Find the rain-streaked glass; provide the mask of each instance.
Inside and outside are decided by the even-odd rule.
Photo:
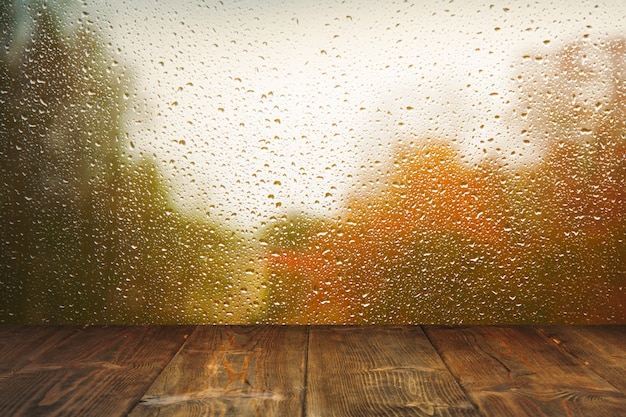
[[[0,8],[0,323],[337,323],[626,323],[626,5],[621,1],[456,2],[442,1],[186,1],[4,1]]]

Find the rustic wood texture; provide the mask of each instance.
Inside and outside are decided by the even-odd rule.
[[[187,327],[89,327],[85,328],[40,326],[17,328],[10,326],[0,332],[1,347],[0,356],[2,369],[11,369],[11,374],[0,379],[0,416],[23,416],[124,416],[141,397],[149,385],[176,353],[191,329]],[[19,351],[23,351],[27,360],[20,360]],[[13,345],[6,338],[14,338]],[[12,363],[17,355],[17,365]]]
[[[104,327],[0,325],[0,417],[43,416],[206,416],[483,416],[626,417],[626,326],[481,326],[459,327],[429,326],[366,327],[330,326],[313,327],[247,326],[122,326]]]
[[[298,416],[302,415],[307,335],[307,327],[234,326],[230,327],[198,327],[175,358],[155,382],[132,413],[130,417],[157,416]]]
[[[563,350],[532,327],[496,326],[478,326],[465,328],[453,327],[427,327],[427,334],[450,369],[456,376],[483,416],[578,416],[582,417],[601,416],[626,416],[626,397],[606,380],[586,367],[577,359]]]
[[[72,334],[79,331],[79,328],[67,326],[32,326],[9,325],[5,326],[0,326],[0,382],[5,379],[10,377],[31,362],[35,360],[44,352],[52,348],[58,343],[69,337]]]
[[[577,358],[586,366],[604,378],[623,393],[626,394],[626,327],[622,326],[546,326],[540,328],[540,332],[565,351]]]
[[[310,333],[306,407],[307,417],[336,416],[475,416],[479,415],[454,380],[424,334],[420,327],[313,327]]]

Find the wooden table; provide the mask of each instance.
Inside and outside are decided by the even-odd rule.
[[[378,327],[278,326],[130,326],[94,327],[0,325],[0,416],[320,416],[498,416],[626,416],[626,326],[481,326],[459,327],[421,326]]]

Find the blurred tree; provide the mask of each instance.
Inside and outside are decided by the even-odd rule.
[[[374,262],[360,274],[373,300],[367,304],[368,315],[377,322],[410,322],[414,323],[437,322],[478,322],[488,318],[493,320],[504,319],[511,303],[504,289],[498,262],[508,244],[508,238],[505,232],[508,212],[500,181],[498,167],[488,162],[476,167],[466,166],[447,142],[423,140],[397,150],[382,193],[368,198],[356,197],[349,203],[349,217],[355,224],[357,218],[367,231],[359,231],[370,236],[365,242],[376,241],[369,251]]]
[[[267,322],[281,324],[300,324],[317,323],[336,324],[352,322],[346,309],[350,307],[350,298],[341,282],[336,278],[339,271],[337,263],[326,255],[330,253],[327,243],[321,240],[322,236],[335,233],[333,221],[320,219],[301,213],[292,213],[270,224],[259,232],[260,239],[267,247],[265,266],[268,283]]]
[[[528,81],[521,86],[526,108],[530,115],[528,128],[538,140],[542,140],[543,155],[540,163],[518,173],[517,189],[523,191],[512,193],[515,218],[525,220],[525,224],[518,222],[515,227],[520,237],[519,268],[540,291],[544,312],[550,317],[569,322],[624,322],[626,317],[626,224],[624,205],[626,194],[626,42],[621,37],[597,41],[586,40],[574,42],[546,57],[528,71]]]
[[[239,244],[237,236],[212,222],[183,215],[170,204],[168,186],[161,177],[154,162],[147,159],[136,161],[125,153],[127,145],[123,130],[124,97],[130,86],[125,71],[103,47],[88,23],[65,27],[59,17],[62,10],[37,1],[28,3],[2,1],[0,23],[3,48],[0,52],[0,179],[3,189],[0,198],[0,281],[4,293],[0,301],[0,322],[182,322],[189,321],[216,322],[226,318],[218,301],[228,296],[234,273],[227,256]]]
[[[95,190],[101,190],[116,171],[120,117],[116,102],[122,84],[105,71],[104,55],[86,29],[64,34],[53,11],[41,3],[26,4],[4,1],[2,5],[3,50],[0,65],[0,118],[3,138],[0,150],[2,157],[1,177],[3,182],[2,205],[2,251],[3,279],[10,294],[3,299],[2,315],[21,320],[56,320],[59,315],[86,318],[85,313],[74,306],[95,303],[96,309],[102,305],[101,288],[90,287],[88,278],[98,273],[95,246],[80,237],[98,234],[92,206]]]
[[[270,312],[288,322],[345,323],[466,323],[495,322],[606,323],[626,321],[626,225],[624,199],[626,192],[626,41],[620,38],[596,42],[576,42],[542,59],[521,78],[522,104],[518,112],[529,120],[524,134],[539,142],[543,153],[540,162],[505,170],[488,160],[472,168],[462,163],[448,143],[424,140],[396,150],[395,158],[384,176],[384,186],[375,194],[357,195],[347,201],[343,220],[315,222],[302,216],[274,224],[267,266],[271,280]]]
[[[385,185],[379,194],[353,196],[341,220],[315,223],[305,217],[294,217],[272,226],[274,233],[268,241],[274,243],[267,261],[271,279],[277,283],[270,296],[270,308],[280,312],[276,315],[297,323],[396,323],[480,321],[484,318],[493,319],[512,302],[507,293],[500,296],[506,303],[493,303],[495,289],[502,291],[503,283],[492,279],[498,272],[494,256],[507,242],[503,230],[506,217],[504,201],[494,167],[488,164],[478,169],[466,168],[446,143],[425,141],[411,148],[398,149],[395,160],[386,176]],[[284,244],[292,234],[300,237],[299,244]]]

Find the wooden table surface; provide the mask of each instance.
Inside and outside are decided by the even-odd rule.
[[[314,326],[92,326],[88,327],[4,325],[0,327],[0,416],[317,416],[603,416],[626,416],[626,326],[480,326],[458,327],[424,326],[370,327]]]

